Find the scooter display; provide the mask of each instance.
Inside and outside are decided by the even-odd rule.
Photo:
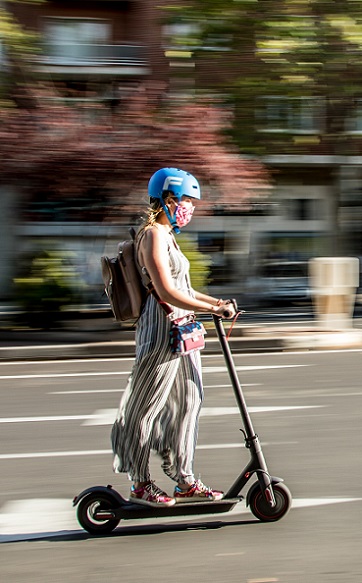
[[[168,507],[153,507],[138,504],[131,500],[125,498],[110,485],[89,487],[73,498],[73,506],[77,508],[77,518],[82,528],[92,534],[106,534],[114,530],[122,520],[210,514],[227,513],[245,498],[241,493],[245,486],[251,482],[245,501],[254,516],[264,522],[271,522],[279,520],[286,515],[290,508],[292,500],[290,490],[283,484],[283,479],[270,475],[266,463],[259,438],[255,432],[238,377],[229,344],[221,317],[213,314],[213,319],[217,335],[224,357],[243,424],[241,431],[244,437],[245,448],[249,451],[250,460],[230,487],[221,500],[215,501],[185,502]]]

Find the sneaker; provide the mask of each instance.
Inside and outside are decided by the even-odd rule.
[[[174,494],[177,503],[184,502],[193,502],[216,501],[223,499],[223,492],[211,489],[207,487],[199,480],[192,484],[187,490],[183,490],[177,486],[175,489]]]
[[[136,489],[132,485],[130,496],[130,500],[136,503],[154,507],[158,507],[162,506],[166,507],[174,505],[176,501],[175,499],[169,496],[152,482],[151,482],[140,488]]]

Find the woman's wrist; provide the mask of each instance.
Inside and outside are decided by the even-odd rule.
[[[217,313],[218,311],[218,310],[223,303],[223,300],[221,299],[217,299],[219,300],[215,300],[215,303],[210,305],[210,312],[213,313]]]

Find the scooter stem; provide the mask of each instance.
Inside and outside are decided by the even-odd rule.
[[[251,454],[251,460],[242,473],[227,492],[226,496],[236,496],[252,475],[256,473],[262,490],[267,501],[273,508],[275,505],[275,499],[271,485],[271,481],[259,440],[258,436],[255,433],[236,371],[231,351],[222,322],[222,317],[212,314],[218,338],[220,343],[227,367],[234,391],[236,399],[243,423],[245,431],[245,443]]]
[[[253,426],[249,415],[247,411],[247,407],[235,368],[230,348],[222,321],[222,317],[212,314],[217,334],[223,353],[227,367],[234,391],[236,399],[243,422],[247,438],[253,438],[255,434]]]

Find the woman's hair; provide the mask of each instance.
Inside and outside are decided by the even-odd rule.
[[[150,204],[148,208],[144,226],[149,226],[154,225],[157,220],[157,218],[163,211],[163,207],[162,207],[160,199],[157,199],[154,198],[150,199]]]
[[[150,205],[147,211],[147,215],[146,216],[143,224],[139,232],[140,234],[147,226],[152,226],[156,223],[159,216],[164,210],[161,203],[161,200],[157,198],[150,198]],[[170,198],[174,198],[174,194],[169,191],[165,191],[162,197],[164,202],[167,203]]]

